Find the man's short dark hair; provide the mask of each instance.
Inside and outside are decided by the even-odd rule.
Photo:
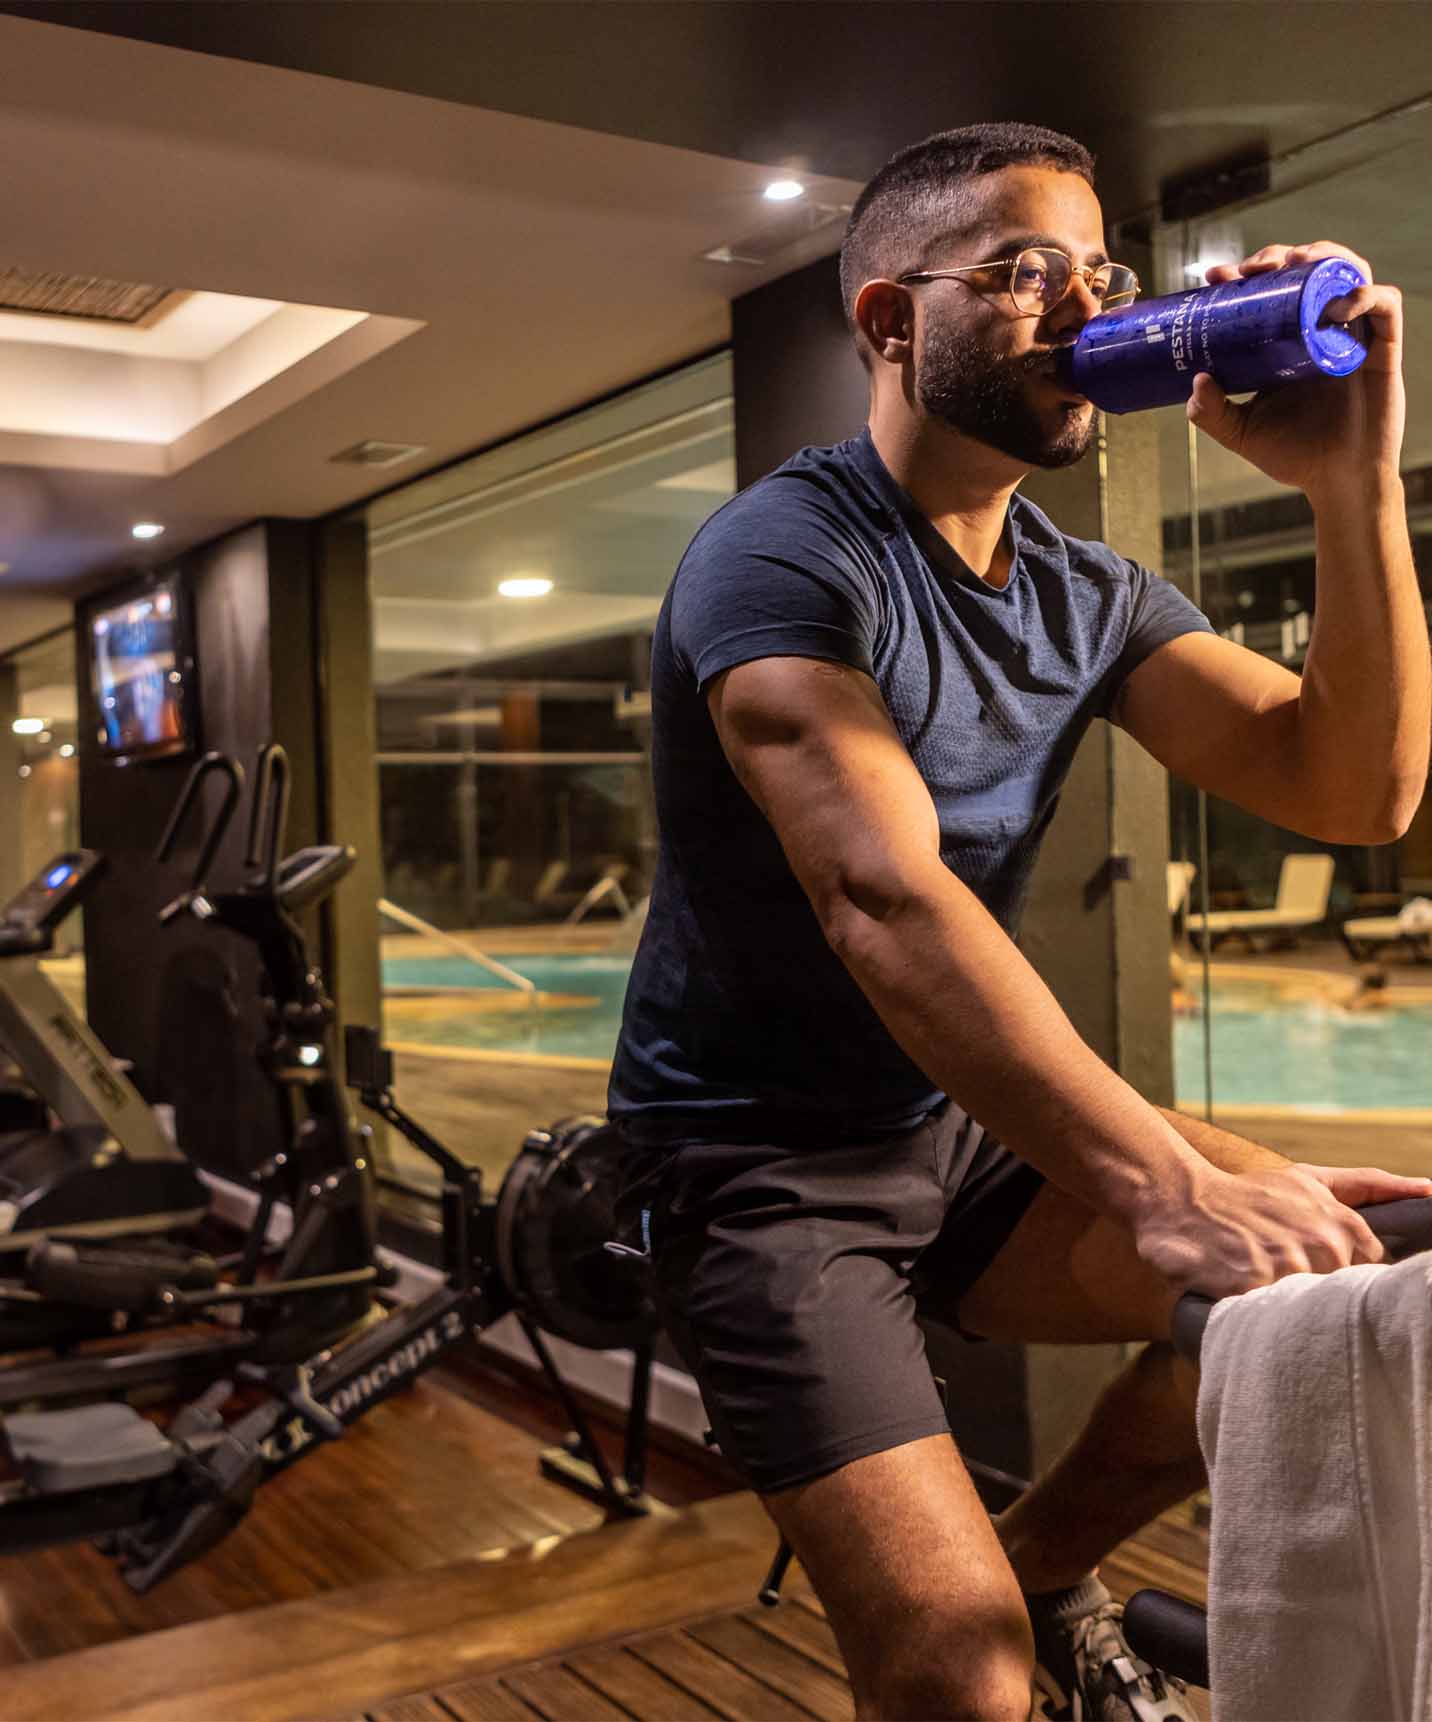
[[[925,252],[958,224],[962,191],[970,179],[1013,165],[1046,166],[1076,174],[1093,185],[1095,160],[1085,146],[1067,136],[1042,127],[1015,122],[991,122],[939,132],[896,153],[865,186],[852,208],[840,254],[840,283],[847,322],[854,333],[854,301],[865,282],[925,267],[931,260]]]

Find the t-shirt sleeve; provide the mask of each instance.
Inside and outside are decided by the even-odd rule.
[[[740,663],[773,656],[796,656],[837,661],[871,674],[881,611],[878,572],[853,531],[793,487],[776,484],[763,493],[747,493],[729,504],[700,531],[679,566],[672,594],[671,633],[674,656],[703,690],[717,674]]]
[[[1173,640],[1189,633],[1214,631],[1207,617],[1173,584],[1138,564],[1131,564],[1132,605],[1125,643],[1106,681],[1104,705],[1105,716],[1111,711],[1128,676],[1156,650]]]

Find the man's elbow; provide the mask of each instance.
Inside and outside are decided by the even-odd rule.
[[[894,923],[924,903],[929,893],[923,882],[897,867],[830,867],[821,878],[808,884],[808,890],[826,940],[843,961],[855,960]]]
[[[1340,807],[1330,808],[1325,803],[1316,822],[1321,829],[1309,833],[1324,841],[1347,845],[1379,846],[1396,842],[1406,834],[1422,802],[1425,782],[1419,779],[1388,782],[1380,798],[1360,797],[1356,803],[1347,797]]]
[[[1364,839],[1367,844],[1374,845],[1392,843],[1406,835],[1421,805],[1425,786],[1419,779],[1415,784],[1404,786],[1396,790],[1378,819],[1374,821],[1372,834]]]

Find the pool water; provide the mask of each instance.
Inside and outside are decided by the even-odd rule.
[[[1382,1012],[1352,1013],[1310,997],[1290,994],[1271,982],[1220,982],[1214,986],[1212,1037],[1214,1094],[1224,1105],[1281,1105],[1321,1112],[1359,1109],[1432,1108],[1432,1005],[1412,1005]],[[594,998],[594,1005],[568,1008],[514,1009],[466,1016],[456,1003],[452,1016],[401,1018],[395,1013],[389,1039],[609,1061],[614,1052],[630,965],[628,956],[546,954],[502,958],[542,990]],[[431,989],[511,989],[474,963],[455,956],[384,960],[385,985]],[[1174,1019],[1175,1090],[1181,1104],[1202,1105],[1205,1095],[1202,1015]]]
[[[396,1018],[387,1036],[394,1040],[609,1061],[614,1054],[631,960],[629,956],[562,954],[506,956],[492,952],[503,964],[530,979],[541,991],[595,998],[595,1005],[524,1009],[511,986],[469,960],[458,956],[384,959],[384,987],[418,987],[436,989],[491,989],[513,996],[516,1008],[467,1016],[457,1007],[451,1017]]]
[[[1215,983],[1211,1031],[1214,1097],[1221,1105],[1273,1104],[1318,1111],[1432,1107],[1432,1005],[1411,1005],[1380,1011],[1350,1012],[1312,997],[1289,995],[1271,983]],[[1174,1019],[1175,1088],[1180,1103],[1202,1104],[1206,1096],[1202,1014]]]

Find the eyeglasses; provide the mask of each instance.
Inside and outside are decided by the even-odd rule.
[[[898,285],[915,285],[942,278],[1008,270],[1006,285],[1017,314],[1032,318],[1046,314],[1062,301],[1070,291],[1075,277],[1079,277],[1103,310],[1134,300],[1141,286],[1133,269],[1114,263],[1078,267],[1067,254],[1054,248],[1034,247],[1023,250],[1014,257],[947,269],[909,272],[897,278]]]

